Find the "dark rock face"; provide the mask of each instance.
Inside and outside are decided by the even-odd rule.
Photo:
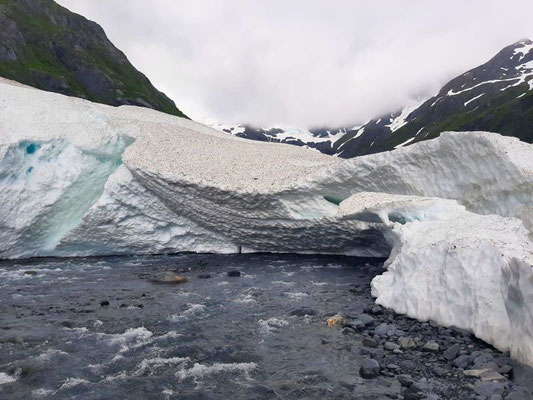
[[[185,116],[166,95],[158,91],[144,75],[133,67],[125,55],[111,43],[99,25],[58,5],[52,0],[1,0],[0,8],[0,76],[10,79],[41,89],[115,106],[124,105],[134,105],[151,108],[178,116]]]

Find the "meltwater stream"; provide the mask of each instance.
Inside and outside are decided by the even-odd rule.
[[[0,399],[140,399],[218,400],[259,399],[488,399],[494,392],[515,399],[533,399],[511,380],[521,371],[506,354],[501,353],[463,331],[414,320],[374,305],[370,293],[370,280],[384,269],[382,260],[339,257],[283,255],[208,255],[182,254],[173,256],[122,257],[74,259],[41,259],[0,262]],[[462,372],[468,369],[495,368],[506,376],[503,382],[483,382]],[[155,274],[171,271],[188,278],[188,282],[175,285],[152,283]],[[358,372],[365,358],[378,359],[382,369],[370,379],[363,379]],[[326,319],[337,314],[345,316],[345,326],[327,326]],[[417,346],[399,346],[407,336]],[[229,277],[227,271],[241,271],[240,277]],[[455,348],[456,361],[446,355]]]
[[[262,255],[242,255],[224,256],[187,254],[171,256],[88,258],[84,259],[42,259],[0,263],[0,398],[11,399],[49,398],[58,399],[137,399],[160,398],[199,399],[352,398],[353,386],[363,381],[357,374],[362,356],[355,350],[358,341],[325,324],[326,317],[339,313],[358,313],[371,302],[368,286],[373,274],[363,267],[370,260],[336,257]],[[153,284],[149,276],[162,271],[178,271],[190,281],[179,285]],[[380,393],[379,384],[369,383],[369,392]],[[241,270],[241,277],[227,277],[229,270]],[[290,312],[303,307],[309,308],[310,315]],[[359,288],[364,295],[356,296],[349,288]],[[211,274],[209,279],[199,279],[198,274]]]

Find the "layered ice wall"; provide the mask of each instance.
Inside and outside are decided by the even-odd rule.
[[[446,133],[439,138],[392,151],[345,161],[295,146],[250,141],[227,135],[195,122],[136,107],[115,108],[37,90],[0,79],[0,258],[158,253],[185,251],[228,253],[260,251],[339,254],[388,257],[386,273],[374,280],[373,291],[379,303],[414,317],[462,327],[502,349],[509,349],[514,357],[533,365],[533,290],[531,232],[533,224],[533,147],[515,139],[484,132]]]

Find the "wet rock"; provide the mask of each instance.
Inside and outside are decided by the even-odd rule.
[[[374,332],[376,335],[384,337],[389,336],[394,336],[396,333],[397,327],[393,324],[382,323],[375,328]]]
[[[356,334],[357,332],[356,330],[350,327],[343,327],[345,328],[341,329],[341,333],[346,335],[347,334]]]
[[[387,342],[384,344],[384,348],[387,350],[391,351],[396,350],[400,348],[400,346],[394,343],[390,342]]]
[[[187,282],[187,279],[173,272],[163,272],[155,275],[151,280],[151,281],[155,283],[168,284],[177,284]]]
[[[373,348],[375,348],[378,346],[378,342],[375,340],[371,338],[365,337],[362,341],[362,345],[365,346]]]
[[[414,339],[410,337],[402,337],[398,339],[398,341],[400,348],[405,349],[409,349],[414,348],[416,347],[416,343]]]
[[[486,353],[476,357],[474,360],[474,365],[481,365],[485,364],[494,360],[494,357],[490,354]]]
[[[365,326],[367,326],[373,323],[375,320],[373,317],[367,314],[362,314],[357,317],[357,320],[361,321]]]
[[[508,380],[503,376],[497,372],[493,370],[490,370],[481,375],[481,381],[486,382],[504,382]]]
[[[328,327],[341,326],[345,325],[346,324],[346,320],[340,315],[335,315],[332,317],[327,319],[326,322],[328,326]]]
[[[36,275],[39,273],[36,271],[32,270],[31,270],[24,271],[24,274],[29,275]]]
[[[110,305],[109,301],[105,300],[103,301],[101,301],[100,304],[101,307],[105,307]]]
[[[313,309],[306,307],[302,307],[295,309],[290,312],[289,315],[294,316],[300,316],[302,317],[307,315],[312,316],[313,316],[317,315],[317,311]]]
[[[487,397],[494,395],[503,395],[506,385],[505,383],[493,382],[485,382],[477,381],[474,387],[476,394]]]
[[[376,377],[379,376],[381,368],[379,362],[376,360],[368,358],[364,358],[360,368],[359,375],[365,379],[371,379]]]
[[[456,367],[464,369],[468,367],[472,364],[472,357],[468,355],[461,355],[454,360],[453,363]]]
[[[450,361],[455,359],[458,357],[460,350],[461,349],[459,344],[455,344],[447,348],[443,353],[444,358],[445,358]]]
[[[525,387],[519,386],[514,386],[510,391],[504,399],[507,400],[533,400],[533,396],[531,392],[527,389]]]
[[[241,276],[241,272],[237,270],[234,270],[227,272],[227,276],[230,277],[239,277]]]
[[[211,278],[211,274],[205,273],[207,274],[199,274],[197,277],[200,279],[207,279]]]
[[[383,314],[383,310],[381,306],[377,305],[372,305],[368,307],[367,307],[364,309],[365,313],[374,315],[378,315]]]
[[[364,330],[365,326],[366,326],[363,322],[358,319],[354,319],[349,325],[353,328],[358,331]]]
[[[401,386],[406,387],[407,387],[411,386],[414,382],[413,378],[409,375],[405,374],[401,374],[396,377],[396,379],[400,382]]]
[[[511,361],[510,357],[505,357],[501,356],[503,357],[497,357],[493,360],[497,365],[501,367],[505,365],[509,365],[512,364],[512,359]]]
[[[432,352],[438,352],[440,348],[439,344],[437,342],[433,341],[427,341],[422,348],[423,351]]]
[[[497,371],[498,372],[501,374],[510,374],[512,372],[513,368],[511,365],[505,365],[503,366],[498,368]]]

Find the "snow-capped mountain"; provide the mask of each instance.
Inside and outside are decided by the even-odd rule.
[[[533,142],[533,41],[523,40],[505,48],[488,62],[461,75],[452,80],[441,89],[438,94],[427,100],[417,107],[405,109],[396,115],[386,116],[371,121],[363,126],[359,132],[351,131],[333,144],[335,154],[346,158],[385,151],[435,137],[445,130],[478,130],[493,131],[509,136],[515,136],[528,143]]]
[[[216,123],[209,125],[216,129],[236,136],[253,140],[270,142],[285,143],[315,149],[323,153],[332,155],[334,152],[332,145],[349,131],[345,128],[339,128],[333,129],[319,128],[310,130],[306,129],[279,127],[263,128],[257,128],[250,125],[233,125]]]
[[[457,77],[444,86],[437,95],[406,107],[399,111],[373,119],[362,125],[355,124],[344,127],[312,129],[255,128],[245,125],[230,126],[214,125],[217,129],[242,137],[254,140],[280,142],[313,148],[327,154],[333,154],[345,158],[387,151],[439,136],[441,132],[448,130],[463,131],[479,130],[496,132],[509,136],[515,136],[528,143],[533,143],[533,42],[529,40],[522,40],[502,50],[488,62]]]

